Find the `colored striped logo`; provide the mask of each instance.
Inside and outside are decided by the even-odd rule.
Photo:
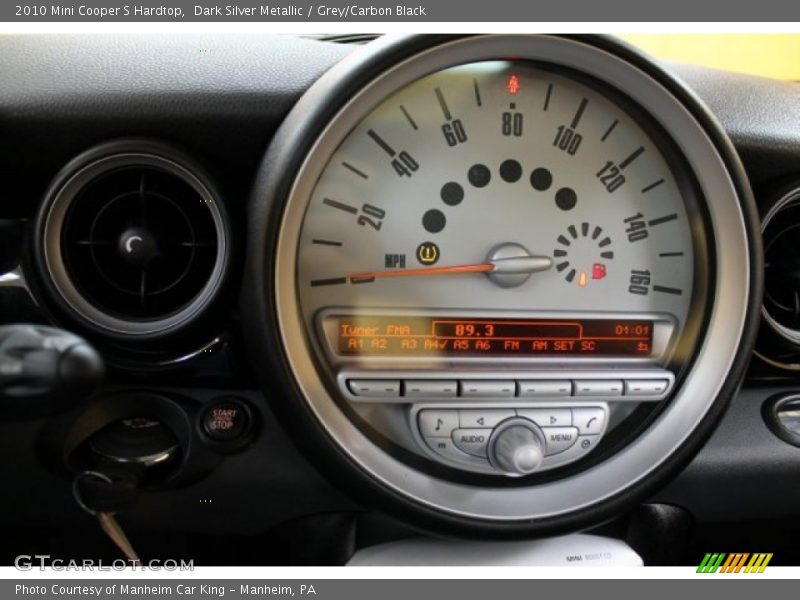
[[[737,573],[741,572],[746,573],[763,573],[773,556],[773,553],[733,553],[729,554],[723,553],[706,553],[696,572],[701,573]]]

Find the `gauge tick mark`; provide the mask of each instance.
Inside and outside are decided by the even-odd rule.
[[[372,129],[368,129],[367,133],[374,142],[383,150],[393,158],[396,154],[395,150],[378,134]]]
[[[400,109],[414,130],[418,130],[418,128],[417,124],[405,107],[402,105],[400,105]]]
[[[327,198],[323,198],[323,204],[327,205],[332,207],[354,215],[358,212],[357,208],[341,202]]]
[[[342,166],[346,168],[360,177],[364,179],[368,179],[368,175],[366,174],[362,171],[347,162],[342,162]]]
[[[589,102],[587,98],[583,98],[571,123],[570,126],[573,130],[576,129]]]
[[[619,122],[616,118],[611,124],[610,126],[601,138],[601,142],[605,142],[606,140],[614,130],[617,125],[618,125]]]
[[[675,295],[682,295],[682,290],[678,288],[669,287],[665,286],[655,285],[653,287],[653,291],[657,292],[670,294]]]
[[[675,220],[679,217],[676,213],[672,214],[663,216],[663,217],[652,219],[647,222],[650,227],[655,226]]]
[[[449,109],[442,92],[438,86],[435,90],[435,94],[436,96],[444,116],[447,121],[452,121],[452,115]]]
[[[660,179],[647,186],[641,190],[641,193],[646,193],[664,183],[664,179]]]

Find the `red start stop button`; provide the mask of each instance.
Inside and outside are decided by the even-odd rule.
[[[243,437],[249,429],[249,411],[242,403],[234,400],[225,400],[211,405],[203,414],[202,423],[204,432],[212,439],[216,441],[232,441]]]

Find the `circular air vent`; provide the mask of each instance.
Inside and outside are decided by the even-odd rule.
[[[133,141],[106,145],[91,151],[70,164],[52,186],[40,220],[40,245],[46,275],[60,298],[85,322],[108,333],[126,336],[156,337],[173,332],[191,322],[213,299],[219,291],[229,253],[227,223],[213,188],[192,162],[171,148],[151,142]]]
[[[762,230],[765,258],[765,289],[762,310],[762,325],[757,348],[757,354],[772,365],[790,369],[800,369],[800,188],[792,188],[780,196],[762,218]]]

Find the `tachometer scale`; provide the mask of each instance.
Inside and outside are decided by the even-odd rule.
[[[324,76],[291,114],[266,160],[253,223],[261,223],[265,196],[270,201],[275,253],[263,233],[254,232],[269,266],[255,265],[252,311],[274,294],[276,311],[257,315],[266,328],[273,321],[280,334],[278,347],[256,342],[255,349],[285,355],[290,393],[301,396],[298,421],[333,450],[325,460],[394,502],[398,495],[428,518],[431,511],[470,526],[489,521],[529,530],[543,522],[587,513],[643,481],[687,449],[724,403],[723,385],[734,385],[741,369],[734,366],[751,312],[753,212],[736,160],[703,110],[674,82],[643,59],[604,39],[545,36],[467,36],[459,39],[415,38],[381,41]]]

